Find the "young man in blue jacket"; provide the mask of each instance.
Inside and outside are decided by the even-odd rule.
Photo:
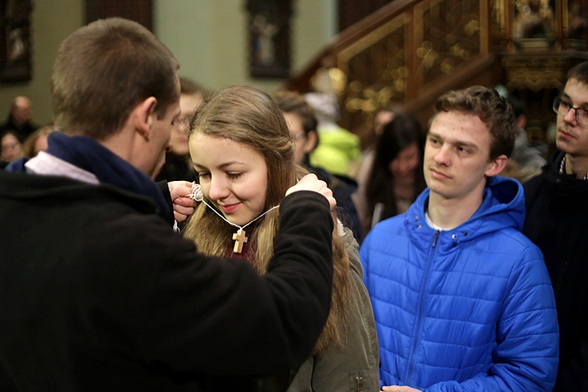
[[[558,327],[553,292],[540,250],[521,233],[525,212],[522,186],[515,180],[495,176],[504,168],[514,144],[515,126],[512,110],[504,99],[493,89],[476,86],[459,91],[448,92],[438,99],[426,141],[424,160],[424,175],[428,186],[405,214],[381,222],[369,234],[362,245],[360,255],[365,271],[365,280],[373,304],[380,344],[381,362],[381,383],[385,391],[549,391],[553,388],[558,364]]]
[[[555,99],[553,109],[557,114],[556,151],[541,174],[525,183],[525,190],[527,214],[523,231],[541,250],[554,287],[560,331],[560,365],[554,392],[588,391],[588,242],[585,237],[588,230],[588,62],[583,62],[570,70],[566,84],[560,96]]]

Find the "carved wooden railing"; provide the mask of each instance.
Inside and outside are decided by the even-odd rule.
[[[520,90],[523,95],[528,93],[550,95],[550,89],[560,89],[570,66],[588,56],[586,49],[588,39],[585,24],[588,19],[588,7],[583,0],[479,0],[394,0],[393,2],[340,33],[335,42],[327,48],[302,72],[287,83],[286,88],[302,91],[321,89],[330,84],[339,97],[342,110],[340,124],[359,134],[375,111],[392,103],[398,103],[424,121],[429,117],[433,101],[446,90],[476,84],[491,86],[501,84],[512,90]],[[520,22],[525,14],[525,5],[530,1],[537,1],[551,14],[544,18],[544,28],[539,37],[521,35]]]

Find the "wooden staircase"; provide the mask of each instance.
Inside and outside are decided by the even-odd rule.
[[[339,97],[341,108],[340,124],[361,136],[365,134],[376,110],[396,103],[415,115],[425,126],[432,111],[432,105],[438,96],[449,89],[457,89],[476,84],[488,86],[503,85],[510,93],[519,97],[528,107],[528,115],[543,132],[554,118],[550,112],[551,100],[563,86],[567,70],[575,64],[588,58],[588,33],[585,26],[576,26],[576,21],[588,21],[588,7],[583,0],[552,0],[539,11],[552,13],[544,18],[545,29],[542,36],[520,36],[519,29],[530,8],[524,8],[529,1],[545,2],[546,0],[441,0],[395,0],[341,32],[333,44],[323,50],[305,70],[288,81],[285,88],[305,92],[330,87]]]

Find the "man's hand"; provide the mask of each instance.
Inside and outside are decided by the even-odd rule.
[[[184,222],[190,215],[194,213],[197,203],[193,199],[188,196],[192,193],[192,183],[187,181],[171,181],[173,182],[168,182],[168,184],[173,206],[174,217],[177,222]]]
[[[421,392],[421,390],[420,390],[406,386],[399,386],[394,385],[390,386],[386,386],[382,387],[381,391],[386,392]]]
[[[318,179],[315,174],[307,174],[295,185],[289,188],[286,192],[286,196],[294,192],[299,191],[313,191],[321,194],[326,197],[329,203],[331,210],[336,206],[336,202],[333,196],[331,189],[329,189],[324,181]]]

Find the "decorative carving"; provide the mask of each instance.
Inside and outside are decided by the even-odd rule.
[[[503,66],[506,72],[506,85],[509,90],[522,89],[529,89],[535,92],[545,89],[555,89],[559,90],[563,87],[563,83],[567,71],[570,67],[569,59],[537,56],[531,57],[512,57],[503,59]]]

